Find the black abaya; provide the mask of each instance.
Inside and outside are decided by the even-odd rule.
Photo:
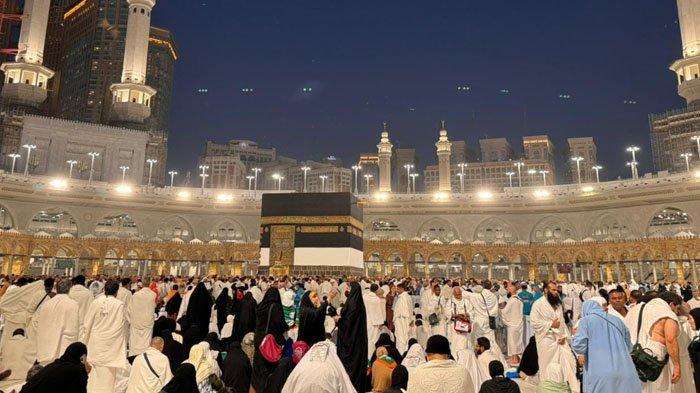
[[[273,372],[268,379],[265,387],[263,393],[281,393],[282,390],[289,376],[293,370],[294,366],[293,361],[289,358],[282,358],[278,363],[276,367]]]
[[[250,387],[252,368],[248,357],[241,348],[241,344],[237,342],[233,342],[230,346],[222,368],[222,380],[227,388],[231,389],[231,393],[248,393]]]
[[[249,291],[239,303],[237,312],[235,315],[234,324],[231,339],[231,341],[238,342],[242,342],[244,335],[255,331],[256,315],[256,311],[257,303],[252,294]]]
[[[354,282],[349,285],[351,289],[344,306],[341,311],[340,319],[338,323],[338,330],[337,349],[338,355],[354,386],[358,392],[364,392],[367,368],[367,357],[368,347],[366,312],[363,300],[361,287],[358,283]]]
[[[170,316],[177,315],[179,311],[182,301],[182,297],[179,292],[172,296],[173,297],[169,300],[168,300],[165,306],[166,313]]]
[[[227,321],[227,317],[229,313],[231,305],[231,300],[228,294],[228,288],[223,288],[221,293],[216,300],[215,305],[217,324],[217,326],[220,332],[224,325]]]
[[[283,334],[289,329],[284,317],[279,290],[275,288],[271,288],[267,290],[263,299],[256,309],[256,325],[254,339],[254,346],[255,352],[253,360],[253,364],[252,385],[258,393],[263,393],[268,379],[275,370],[279,362],[270,363],[265,360],[260,353],[259,347],[264,337],[268,334],[272,334],[278,345],[282,346],[285,342]]]
[[[153,332],[152,337],[162,337],[162,333],[167,330],[171,332],[176,331],[176,324],[175,320],[169,318],[162,316],[155,320],[153,327]]]
[[[522,372],[529,376],[533,376],[537,374],[539,370],[538,357],[535,339],[533,335],[530,340],[523,353],[520,365],[519,366],[517,371]]]
[[[326,301],[322,302],[319,308],[316,308],[310,298],[310,293],[308,290],[302,297],[300,302],[299,323],[298,336],[297,340],[306,342],[310,347],[317,343],[325,340],[325,325],[326,309],[328,304]]]
[[[184,345],[178,342],[173,339],[172,334],[169,330],[165,330],[161,332],[161,336],[164,341],[164,345],[162,353],[168,358],[171,370],[174,374],[180,364],[186,359]]]
[[[88,374],[82,361],[82,357],[87,355],[87,348],[83,343],[77,342],[68,346],[62,356],[42,369],[25,383],[20,392],[27,393],[52,393],[58,391],[68,393],[82,393],[86,392]]]
[[[208,331],[209,321],[210,321],[212,304],[210,295],[203,283],[199,283],[189,296],[189,300],[187,306],[186,314],[188,321],[191,325],[196,325],[202,329]]]

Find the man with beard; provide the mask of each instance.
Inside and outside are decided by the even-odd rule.
[[[570,336],[568,329],[564,321],[562,302],[559,296],[556,282],[550,281],[544,288],[544,296],[533,303],[531,314],[531,321],[535,335],[538,356],[539,370],[546,370],[548,363],[560,363],[566,380],[574,393],[581,390],[576,377],[576,361],[567,340]]]
[[[430,316],[434,314],[437,318],[437,324],[430,323],[430,335],[440,335],[448,337],[447,324],[447,320],[446,309],[449,303],[446,300],[442,295],[442,290],[439,284],[435,284],[432,288],[432,293],[428,299],[428,305],[426,314],[430,321]]]
[[[460,351],[471,347],[470,339],[471,333],[467,327],[466,323],[469,319],[472,312],[472,306],[469,300],[464,298],[462,293],[462,289],[457,286],[452,289],[453,293],[449,306],[445,307],[446,317],[448,321],[447,330],[447,338],[449,339],[452,353],[456,355]],[[437,285],[435,288],[439,288]]]

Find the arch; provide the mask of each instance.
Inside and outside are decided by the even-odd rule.
[[[217,240],[222,242],[237,243],[245,243],[247,239],[243,226],[237,221],[232,219],[225,219],[213,226],[208,233],[209,239],[207,240]]]
[[[614,215],[607,213],[596,218],[590,226],[588,234],[592,239],[601,240],[612,238],[613,239],[624,239],[630,236],[632,233],[628,226],[624,222]]]
[[[69,233],[76,237],[78,233],[78,228],[75,218],[65,210],[57,208],[48,208],[50,209],[42,210],[33,215],[27,227],[27,231],[31,233],[41,232],[45,232],[55,236],[65,233]]]
[[[429,262],[433,263],[436,262],[445,262],[445,258],[442,253],[439,252],[435,252],[429,256]]]
[[[364,232],[365,239],[366,238],[374,240],[376,239],[381,240],[401,240],[405,238],[399,226],[392,220],[378,218],[372,221],[366,225]]]
[[[578,237],[573,225],[569,222],[559,217],[553,216],[549,216],[540,220],[533,228],[530,235],[530,240],[532,243],[559,242],[571,238],[576,240]]]
[[[448,221],[442,218],[431,218],[424,223],[420,228],[417,235],[421,240],[427,241],[438,240],[444,243],[449,243],[460,238],[459,234],[455,227]]]
[[[654,213],[654,215],[650,218],[647,229],[648,236],[658,235],[671,237],[682,231],[692,231],[692,218],[688,213],[678,208],[672,207],[666,207]]]
[[[457,252],[451,255],[449,259],[449,262],[454,263],[463,263],[466,261],[466,257],[462,254]]]
[[[519,240],[516,232],[512,226],[501,219],[495,218],[487,218],[478,225],[474,232],[473,239],[483,241],[487,243],[502,242],[510,244],[517,242]]]
[[[161,221],[157,227],[155,236],[163,240],[169,240],[173,238],[179,238],[186,241],[192,240],[195,236],[194,232],[190,223],[185,219],[180,216],[172,216]]]
[[[120,238],[137,237],[139,236],[139,231],[137,226],[132,217],[126,213],[122,213],[120,214],[103,216],[97,223],[94,230],[95,235],[99,237],[116,237]]]

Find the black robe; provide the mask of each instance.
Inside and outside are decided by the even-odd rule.
[[[224,325],[227,321],[227,317],[229,313],[231,305],[231,300],[228,294],[228,288],[223,288],[221,293],[216,300],[215,305],[216,316],[217,322],[217,326],[220,332]]]
[[[289,327],[285,321],[281,301],[280,292],[275,288],[271,288],[267,290],[263,299],[256,309],[256,325],[254,339],[254,346],[255,352],[253,360],[253,373],[251,382],[257,393],[265,393],[265,387],[271,374],[275,371],[279,362],[270,363],[263,358],[260,352],[259,347],[264,337],[268,334],[272,334],[278,345],[282,346],[285,342],[283,334],[287,331]]]
[[[160,316],[154,323],[152,337],[162,337],[163,332],[167,330],[171,332],[176,331],[176,324],[175,320],[168,318],[164,316]]]
[[[294,364],[290,358],[282,358],[278,363],[275,369],[268,379],[264,391],[261,393],[281,393],[282,390],[289,376],[294,368]]]
[[[297,341],[304,341],[310,347],[317,343],[325,340],[325,323],[326,311],[328,303],[326,301],[322,302],[319,308],[316,308],[313,304],[309,296],[310,292],[308,291],[304,293],[300,302],[299,325]]]
[[[367,368],[367,358],[368,344],[367,331],[366,312],[362,296],[362,290],[358,283],[354,282],[349,285],[351,289],[344,306],[341,311],[341,317],[338,323],[337,352],[340,359],[344,366],[353,385],[358,392],[364,392]]]
[[[29,393],[51,393],[59,391],[63,393],[85,393],[88,379],[88,374],[81,360],[82,355],[87,355],[87,347],[79,341],[68,346],[62,356],[42,369],[25,383],[20,392]]]
[[[515,382],[502,376],[499,376],[492,379],[483,382],[480,388],[479,393],[520,393],[519,385]]]
[[[179,365],[179,366],[174,373],[173,377],[162,389],[161,393],[198,393],[199,391],[196,380],[196,372],[195,368],[192,364],[187,363]]]
[[[178,291],[170,300],[168,300],[165,306],[166,313],[171,316],[173,315],[177,315],[179,311],[182,301],[182,297]]]
[[[252,369],[249,358],[243,351],[240,343],[234,342],[229,347],[226,358],[223,364],[222,371],[222,380],[225,386],[231,389],[231,393],[248,393],[250,388]]]
[[[399,364],[392,372],[391,379],[391,387],[383,393],[403,393],[403,391],[407,389],[409,374],[407,368]]]
[[[190,325],[196,325],[201,329],[205,330],[205,335],[208,329],[211,313],[212,304],[210,295],[203,283],[199,283],[189,296],[186,313],[187,318]]]
[[[539,370],[538,357],[535,339],[533,335],[530,340],[523,353],[520,364],[518,368],[518,372],[522,372],[529,376],[533,376],[537,374]]]
[[[161,336],[164,341],[164,345],[162,353],[168,358],[171,370],[174,374],[177,369],[182,362],[187,359],[185,352],[184,345],[178,342],[173,339],[172,334],[169,330],[165,330],[161,332]]]
[[[237,312],[235,315],[234,324],[232,332],[231,341],[236,342],[242,342],[244,336],[248,333],[255,331],[256,315],[256,311],[257,303],[252,294],[249,291],[239,303]]]

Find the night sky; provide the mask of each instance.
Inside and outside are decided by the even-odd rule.
[[[480,137],[506,137],[520,151],[522,135],[549,134],[561,154],[568,136],[593,136],[597,141],[599,162],[606,167],[605,177],[629,176],[624,146],[633,143],[642,147],[640,173],[652,170],[648,131],[648,114],[684,106],[677,94],[675,76],[667,67],[682,54],[675,0],[441,0],[375,1],[299,0],[159,0],[154,10],[153,24],[173,30],[180,55],[176,67],[170,131],[169,166],[181,171],[192,170],[206,140],[250,139],[277,148],[280,154],[302,160],[337,155],[349,166],[361,152],[375,152],[382,121],[388,121],[394,147],[416,147],[421,168],[436,161],[435,146],[439,121],[445,119],[451,141],[465,139],[476,151]],[[240,92],[247,87],[255,90],[252,94]],[[457,86],[470,86],[466,93]]]

